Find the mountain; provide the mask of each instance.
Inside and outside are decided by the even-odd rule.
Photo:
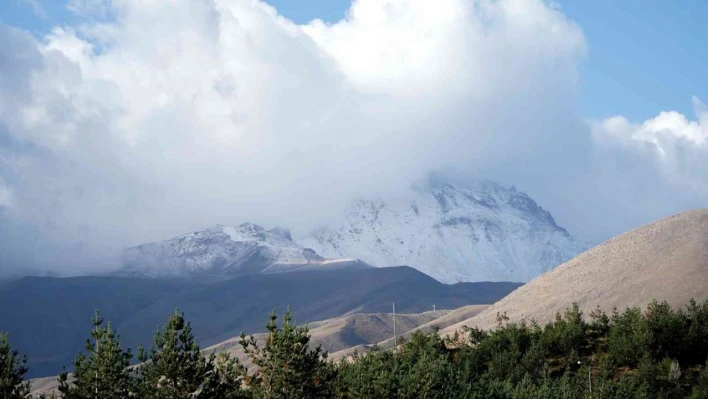
[[[195,334],[203,348],[244,332],[264,332],[268,314],[274,309],[281,313],[289,306],[298,322],[305,323],[355,313],[373,313],[390,311],[393,301],[400,313],[416,313],[430,310],[434,304],[439,309],[451,309],[466,305],[493,303],[518,287],[519,283],[463,283],[452,285],[443,284],[410,267],[356,269],[295,271],[290,273],[254,274],[239,276],[225,280],[132,278],[111,276],[62,278],[28,277],[0,285],[0,329],[9,332],[12,344],[29,357],[30,376],[54,375],[64,366],[70,367],[74,355],[84,347],[94,309],[98,308],[120,335],[125,346],[135,349],[140,342],[150,345],[156,326],[165,322],[169,314],[177,307],[192,323]]]
[[[551,269],[587,249],[587,245],[577,240],[555,222],[552,216],[527,195],[512,188],[507,189],[493,182],[485,181],[464,187],[434,181],[429,186],[411,191],[406,197],[391,201],[373,200],[356,201],[346,215],[345,222],[337,228],[322,228],[296,241],[325,257],[355,257],[377,266],[409,265],[445,283],[464,281],[527,281]]]
[[[346,350],[357,346],[373,344],[384,341],[393,336],[393,313],[356,313],[307,324],[310,336],[310,347],[315,347],[319,345],[330,353]],[[402,334],[426,323],[431,322],[451,312],[450,310],[439,310],[413,314],[396,314],[396,321],[397,333]],[[214,351],[218,353],[224,351],[236,356],[247,366],[252,366],[239,344],[240,337],[236,336],[205,349],[208,352]],[[267,333],[252,334],[257,340],[262,341],[267,337]]]
[[[218,276],[235,276],[256,273],[271,273],[316,268],[362,268],[370,266],[354,259],[325,259],[310,249],[304,248],[293,241],[289,230],[282,228],[267,230],[257,224],[244,223],[236,227],[219,225],[206,230],[190,233],[165,241],[146,244],[126,249],[122,257],[123,268],[114,273],[121,276],[152,277],[207,275]]]
[[[618,236],[582,254],[520,288],[478,315],[449,328],[442,333],[452,332],[462,325],[490,328],[495,327],[497,313],[507,313],[511,322],[534,319],[541,323],[549,322],[556,313],[577,302],[586,315],[597,306],[609,314],[615,306],[620,310],[632,306],[644,307],[654,299],[667,301],[675,308],[683,308],[692,298],[701,301],[708,300],[708,209],[701,209],[668,217]]]
[[[356,350],[363,352],[370,350],[371,345],[392,342],[394,318],[393,313],[355,313],[308,324],[311,347],[320,346],[330,353],[330,359],[336,361]],[[475,315],[490,305],[470,305],[453,310],[446,310],[428,311],[421,313],[396,313],[396,336],[401,337],[408,337],[413,331],[420,330],[430,331],[434,328],[444,328],[459,321],[460,317]],[[236,357],[246,366],[252,366],[239,344],[240,337],[233,337],[203,350],[207,352],[227,352]],[[252,334],[258,341],[262,341],[267,337],[266,333]]]
[[[140,277],[211,276],[235,276],[258,273],[271,273],[310,269],[338,269],[409,265],[445,283],[468,281],[527,281],[551,269],[586,249],[587,245],[577,240],[555,222],[551,214],[522,192],[487,181],[461,187],[434,180],[427,187],[414,189],[406,196],[391,200],[360,200],[355,202],[347,213],[343,224],[336,228],[321,228],[294,241],[289,230],[282,228],[266,229],[256,224],[244,223],[238,226],[220,225],[167,240],[128,248],[122,255],[122,268],[114,275]]]

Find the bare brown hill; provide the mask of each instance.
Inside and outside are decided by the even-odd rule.
[[[309,344],[313,347],[320,345],[326,350],[331,353],[342,351],[355,347],[375,344],[384,341],[393,336],[393,315],[389,313],[377,313],[367,314],[359,313],[325,320],[309,324],[311,340]],[[396,314],[396,328],[398,334],[403,334],[421,325],[435,321],[455,311],[444,310],[426,312],[418,314]],[[245,365],[250,366],[249,360],[245,357],[239,342],[239,337],[234,337],[205,349],[205,351],[227,352],[241,360]],[[256,339],[262,343],[267,334],[253,334]]]
[[[463,325],[474,326],[487,329],[495,326],[498,313],[506,313],[511,322],[534,319],[540,323],[550,321],[556,313],[577,302],[586,315],[597,306],[609,313],[615,306],[619,309],[635,306],[644,307],[654,299],[665,300],[676,308],[682,308],[693,298],[697,300],[708,300],[708,209],[700,209],[671,216],[620,235],[582,254],[519,288],[478,315],[442,330],[443,334],[452,333]]]
[[[480,313],[491,305],[469,305],[448,312],[442,316],[411,329],[398,329],[397,334],[397,339],[408,339],[415,331],[430,332],[437,330],[441,330],[447,327],[468,319]],[[371,350],[373,344],[377,344],[381,348],[391,348],[394,344],[394,339],[389,335],[386,340],[359,344],[347,347],[330,354],[330,358],[336,361],[347,356],[352,355],[355,351],[361,353]]]

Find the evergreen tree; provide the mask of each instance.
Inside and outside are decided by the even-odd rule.
[[[262,347],[252,335],[249,339],[242,333],[240,343],[244,350],[258,370],[253,374],[244,376],[244,380],[248,387],[248,391],[254,398],[271,399],[295,399],[326,398],[333,397],[335,384],[336,368],[327,359],[327,353],[318,346],[313,351],[308,348],[310,338],[307,327],[297,326],[292,322],[292,315],[288,309],[280,329],[277,323],[277,317],[273,311],[270,316],[270,320],[267,327],[269,333]]]
[[[29,397],[30,387],[29,382],[24,382],[23,379],[28,370],[26,365],[27,361],[26,355],[20,358],[18,350],[12,349],[9,343],[8,334],[0,331],[0,398],[7,399],[21,399]]]
[[[689,362],[704,362],[708,357],[708,300],[700,304],[691,299],[686,311],[686,316],[689,326],[685,339],[685,346],[687,349],[684,358]]]
[[[243,377],[247,374],[247,370],[238,360],[233,358],[226,352],[221,352],[217,357],[214,368],[216,378],[209,379],[211,385],[208,389],[214,399],[246,399],[251,398],[251,392],[243,389]]]
[[[169,318],[162,330],[158,329],[154,337],[154,344],[149,352],[140,347],[138,359],[144,363],[137,368],[137,396],[141,398],[160,399],[216,398],[216,392],[219,387],[218,376],[215,372],[215,354],[207,358],[202,354],[193,334],[190,323],[185,320],[184,315],[175,311]]]
[[[82,353],[78,354],[74,361],[74,379],[70,383],[67,372],[61,373],[59,379],[60,383],[59,390],[65,399],[117,399],[127,398],[131,390],[131,377],[128,367],[132,358],[131,350],[124,351],[121,346],[119,338],[112,329],[109,322],[105,327],[97,309],[92,320],[93,328],[90,334],[92,339],[86,339],[86,350],[88,356]]]
[[[647,343],[649,339],[649,334],[646,320],[639,308],[626,308],[623,314],[614,313],[611,319],[611,329],[609,333],[608,342],[609,351],[612,356],[614,361],[619,365],[624,365],[633,367],[637,366],[642,356],[647,351]]]
[[[262,342],[242,334],[240,344],[256,370],[252,372],[226,353],[203,356],[183,315],[175,312],[164,327],[157,331],[153,348],[148,353],[141,348],[139,359],[144,363],[131,371],[129,367],[130,351],[123,352],[118,339],[110,326],[104,327],[97,312],[93,320],[92,340],[87,340],[87,355],[79,354],[75,362],[76,380],[70,383],[66,373],[62,373],[60,390],[65,398],[215,399],[392,398],[470,398],[474,399],[581,398],[595,398],[644,398],[649,399],[708,398],[708,371],[704,368],[708,319],[708,304],[691,303],[686,311],[675,311],[665,302],[653,302],[645,313],[632,307],[621,314],[615,311],[610,319],[598,309],[590,314],[591,323],[585,322],[577,304],[542,328],[536,323],[508,323],[505,317],[494,332],[466,328],[462,338],[444,339],[435,332],[417,332],[391,350],[380,350],[375,347],[364,355],[356,354],[334,366],[320,347],[311,350],[308,328],[295,325],[288,310],[280,327],[274,314],[270,315],[267,337]],[[7,335],[0,336],[0,399],[28,399],[29,384],[21,382],[27,364],[9,347]]]
[[[708,398],[708,362],[705,366],[699,375],[698,381],[692,392],[691,399],[701,399]]]

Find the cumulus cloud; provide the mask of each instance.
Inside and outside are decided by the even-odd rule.
[[[636,142],[636,125],[604,121],[590,127],[576,114],[578,64],[586,54],[582,30],[551,5],[541,0],[356,0],[343,20],[330,25],[318,20],[306,25],[296,25],[259,0],[170,1],[166,0],[120,0],[93,2],[70,0],[68,8],[85,19],[75,26],[59,26],[39,41],[20,29],[0,26],[0,176],[13,206],[0,207],[0,235],[13,238],[0,243],[0,262],[79,273],[125,246],[164,238],[217,223],[251,222],[288,225],[302,232],[337,217],[352,198],[395,195],[432,170],[446,170],[460,178],[481,177],[517,184],[553,211],[571,231],[595,239],[634,222],[607,215],[603,220],[615,225],[586,227],[598,215],[575,217],[584,208],[580,201],[599,190],[591,180],[612,177],[605,160],[611,152],[633,153],[637,160],[663,173],[692,167],[675,160],[670,168]],[[693,141],[678,136],[671,149],[680,160]],[[617,210],[621,200],[608,203],[598,194],[595,207]]]
[[[665,180],[673,184],[678,185],[704,196],[708,195],[708,108],[699,98],[693,97],[693,104],[697,120],[690,120],[684,115],[674,111],[662,112],[657,116],[647,120],[640,124],[633,124],[621,115],[609,118],[593,125],[593,132],[598,142],[604,145],[629,151],[641,152],[646,158],[657,164]]]
[[[694,97],[695,120],[674,111],[661,112],[656,116],[641,122],[632,122],[621,116],[615,116],[599,121],[590,121],[592,140],[590,174],[579,178],[580,183],[594,187],[594,195],[586,196],[582,203],[592,211],[578,213],[578,221],[590,229],[610,235],[617,234],[632,227],[675,213],[689,209],[705,207],[708,202],[708,147],[705,142],[708,137],[708,120],[705,106],[699,99]]]

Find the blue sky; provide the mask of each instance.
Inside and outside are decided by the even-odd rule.
[[[585,118],[598,119],[621,113],[632,121],[640,121],[667,110],[675,110],[686,115],[693,115],[691,96],[708,99],[708,81],[705,77],[705,67],[708,63],[708,25],[701,21],[708,13],[708,2],[701,0],[683,0],[679,2],[632,0],[560,0],[556,3],[564,13],[580,25],[589,44],[589,54],[581,70],[582,89],[580,111]],[[3,22],[29,30],[38,35],[45,33],[56,24],[75,22],[75,18],[59,0],[3,0],[0,4],[0,18]],[[267,0],[281,14],[298,23],[305,23],[316,18],[331,22],[344,18],[350,0]],[[33,4],[40,5],[45,14],[37,11]]]

